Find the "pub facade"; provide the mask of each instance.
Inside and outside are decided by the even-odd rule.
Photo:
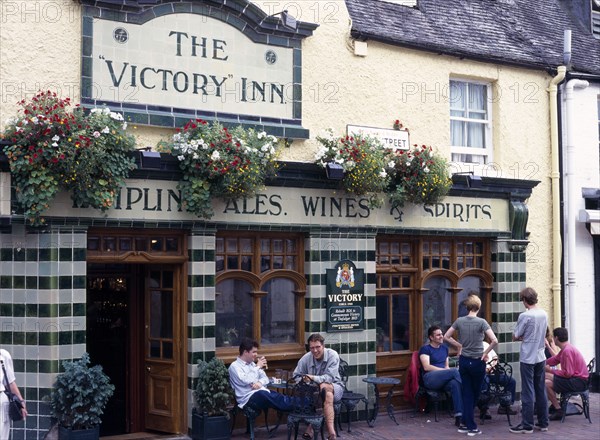
[[[114,207],[104,212],[75,206],[67,193],[59,193],[44,214],[44,227],[28,226],[16,201],[7,159],[2,156],[0,180],[0,285],[2,344],[13,356],[19,387],[25,392],[30,418],[13,429],[18,438],[41,437],[51,424],[46,400],[62,360],[78,358],[86,350],[117,386],[102,427],[104,435],[149,431],[184,434],[190,428],[197,360],[218,357],[229,363],[235,359],[240,337],[257,338],[271,370],[295,368],[310,333],[319,332],[350,366],[349,389],[374,397],[362,379],[369,374],[403,378],[412,353],[426,341],[426,328],[434,323],[446,328],[465,311],[460,302],[472,292],[482,297],[483,313],[501,341],[498,352],[509,362],[518,362],[518,345],[511,342],[511,331],[522,308],[518,291],[530,284],[539,291],[543,308],[553,308],[549,291],[551,269],[549,155],[547,72],[506,62],[476,60],[443,54],[361,38],[353,32],[352,2],[299,2],[275,6],[271,1],[56,2],[60,15],[41,10],[27,32],[29,41],[48,41],[35,63],[14,47],[1,46],[15,60],[4,68],[3,116],[15,114],[17,101],[49,87],[91,109],[102,105],[123,114],[141,149],[135,156],[137,166],[117,197]],[[431,145],[451,162],[452,187],[446,199],[437,204],[371,207],[363,198],[345,192],[315,164],[316,137],[328,129],[345,136],[353,125],[390,140],[396,118],[409,128],[410,144]],[[282,168],[257,196],[227,202],[212,200],[214,214],[209,220],[192,215],[183,208],[176,183],[181,177],[176,158],[153,148],[191,118],[258,128],[280,139]],[[4,10],[3,43],[22,34],[33,11]],[[451,130],[461,123],[474,125],[464,133],[479,139],[472,145]],[[402,389],[395,391],[395,404],[401,404]],[[414,13],[414,6],[392,5]]]

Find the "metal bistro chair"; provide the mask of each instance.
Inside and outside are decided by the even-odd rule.
[[[439,403],[447,401],[447,393],[444,389],[436,390],[428,389],[423,383],[422,376],[419,372],[419,387],[415,396],[415,404],[413,412],[413,417],[415,417],[418,410],[421,404],[421,399],[426,398],[427,402],[433,404],[435,421],[438,422],[438,413]]]
[[[236,423],[237,414],[241,411],[245,415],[246,419],[246,433],[250,435],[250,439],[253,440],[255,439],[254,428],[255,428],[256,420],[261,413],[260,409],[251,407],[251,405],[245,405],[243,409],[241,408],[235,403],[233,407],[229,410],[232,418],[231,431],[232,433],[234,429]],[[270,432],[268,424],[268,414],[265,410],[264,414],[265,418],[265,423],[267,430]]]
[[[287,439],[290,440],[292,431],[294,429],[294,439],[296,440],[298,435],[299,425],[301,422],[312,425],[315,439],[319,432],[321,433],[321,440],[324,440],[323,426],[324,422],[323,408],[319,385],[313,382],[307,383],[301,380],[291,388],[291,393],[293,405],[292,411],[288,413],[287,422],[288,434]]]
[[[351,392],[347,389],[348,375],[348,370],[349,364],[340,358],[339,367],[339,373],[343,382],[344,390],[342,398],[339,402],[334,403],[334,407],[336,420],[336,433],[339,437],[339,431],[343,430],[341,422],[341,414],[342,406],[346,409],[346,413],[348,426],[347,432],[351,433],[351,416],[350,412],[354,410],[357,405],[362,401],[366,406],[368,401],[364,394]]]
[[[484,415],[489,407],[490,403],[494,400],[498,402],[499,406],[506,409],[506,414],[509,426],[512,426],[510,418],[510,411],[512,396],[508,388],[510,382],[512,378],[513,369],[511,365],[505,362],[497,362],[493,367],[492,371],[488,375],[492,379],[487,381],[487,387],[482,391],[478,400],[477,405],[481,411],[481,423],[483,424],[485,420]]]
[[[587,364],[588,374],[589,372],[587,386],[584,391],[576,392],[562,393],[560,396],[560,403],[563,415],[560,423],[564,423],[566,415],[577,414],[582,414],[582,412],[591,424],[592,422],[590,415],[589,400],[589,390],[590,390],[592,374],[594,370],[595,362],[595,357]],[[582,403],[571,402],[575,407],[579,408],[579,411],[575,413],[567,414],[570,399],[578,395],[580,396]]]

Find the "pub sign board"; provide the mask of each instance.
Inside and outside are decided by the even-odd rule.
[[[356,268],[355,264],[350,260],[342,260],[336,264],[334,269],[327,269],[327,332],[359,331],[364,329],[364,310],[365,306],[364,293],[364,270]]]
[[[104,6],[86,7],[83,20],[82,73],[82,106],[108,105],[112,110],[124,112],[127,120],[136,124],[176,127],[195,117],[229,124],[257,126],[278,137],[305,138],[309,134],[301,125],[301,40],[311,34],[316,25],[299,22],[297,31],[280,31],[279,18],[267,16],[255,6],[247,5],[242,12],[231,8],[243,6],[240,1],[228,2],[218,5],[206,2],[184,3],[168,1],[161,5],[126,14]]]

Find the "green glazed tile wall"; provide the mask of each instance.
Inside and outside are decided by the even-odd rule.
[[[315,233],[305,239],[305,269],[307,281],[307,295],[305,303],[305,333],[306,337],[315,332],[321,333],[325,338],[326,345],[339,353],[341,357],[349,363],[351,373],[348,382],[348,389],[367,395],[372,392],[360,378],[367,374],[375,374],[376,361],[375,344],[375,302],[370,300],[375,297],[375,256],[376,242],[374,233],[345,232],[343,233]],[[336,264],[345,258],[353,261],[357,267],[365,271],[365,288],[366,306],[364,311],[365,319],[365,331],[326,333],[326,279],[327,269],[334,269]]]
[[[520,313],[526,311],[519,299],[519,293],[526,285],[526,256],[524,252],[511,252],[510,247],[510,241],[500,240],[492,243],[492,265],[491,269],[494,280],[494,285],[492,295],[492,327],[498,338],[499,344],[497,351],[501,359],[512,364],[513,368],[513,376],[517,382],[517,390],[520,390],[519,353],[520,343],[511,341],[513,330]]]
[[[189,429],[191,426],[191,410],[193,406],[193,390],[198,373],[197,364],[198,360],[210,360],[215,355],[215,290],[214,286],[215,270],[214,254],[215,248],[215,234],[195,230],[188,238],[188,276],[187,299],[188,303],[187,376],[187,401]]]
[[[41,438],[50,426],[49,408],[43,399],[49,395],[61,361],[80,357],[85,350],[85,330],[86,248],[87,234],[78,229],[61,228],[40,232],[26,230],[22,225],[13,225],[11,233],[0,234],[0,342],[3,348],[10,352],[13,359],[17,383],[26,400],[29,415],[26,423],[15,424],[13,428],[13,438]]]

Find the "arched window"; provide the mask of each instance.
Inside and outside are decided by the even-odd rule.
[[[417,350],[427,339],[427,328],[432,325],[438,325],[445,331],[455,319],[466,314],[462,301],[471,293],[477,293],[483,301],[480,315],[489,321],[491,317],[491,296],[492,276],[490,272],[491,265],[488,240],[484,239],[467,239],[415,238],[378,236],[377,241],[377,279],[376,316],[377,352],[392,352],[404,350]]]
[[[237,348],[241,338],[248,337],[258,340],[263,349],[276,344],[292,344],[302,348],[304,341],[303,326],[304,300],[306,285],[303,269],[303,242],[301,236],[292,234],[280,235],[276,234],[224,233],[217,235],[215,252],[216,272],[216,296],[215,303],[216,325],[215,337],[217,350],[225,354]]]

